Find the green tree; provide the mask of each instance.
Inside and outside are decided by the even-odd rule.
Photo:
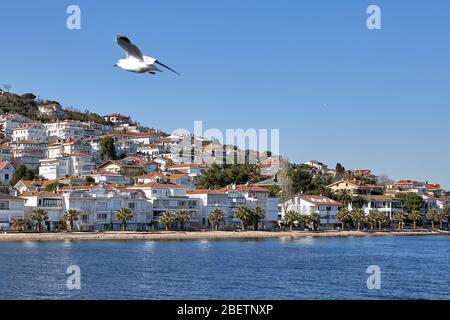
[[[117,220],[121,222],[121,230],[123,231],[127,231],[127,225],[128,221],[132,219],[134,216],[133,211],[128,208],[123,208],[119,210],[118,210],[115,215]]]
[[[251,221],[254,227],[254,230],[257,231],[259,227],[260,222],[265,220],[265,211],[262,207],[258,206],[254,208],[250,210]]]
[[[181,231],[182,230],[184,230],[184,226],[190,221],[190,217],[189,213],[185,210],[178,210],[175,214],[175,222],[179,223]]]
[[[414,210],[408,214],[408,219],[412,221],[413,221],[413,228],[416,229],[417,227],[417,221],[419,221],[421,217],[421,215],[420,211],[418,211]]]
[[[426,215],[426,218],[430,221],[431,221],[432,226],[432,230],[434,230],[434,223],[437,221],[438,217],[438,213],[436,209],[431,209],[433,210],[428,211]]]
[[[283,218],[283,223],[288,224],[291,231],[292,231],[295,223],[300,221],[300,215],[296,212],[292,210],[287,212],[286,212]]]
[[[263,178],[260,173],[260,167],[256,165],[228,164],[224,165],[212,164],[197,180],[197,187],[201,189],[215,189],[224,187],[232,184],[239,185],[250,183],[255,183],[262,180]]]
[[[410,192],[408,193],[401,193],[397,195],[397,198],[401,200],[403,203],[404,208],[407,213],[411,213],[413,211],[420,211],[420,210],[423,206],[424,202],[423,198],[419,195],[415,193]]]
[[[321,221],[321,217],[319,213],[311,213],[309,217],[309,222],[312,223],[313,227],[313,230],[318,230]]]
[[[87,186],[91,186],[95,185],[96,182],[94,178],[90,176],[88,176],[85,178],[85,182],[84,185]]]
[[[336,220],[340,221],[342,225],[342,230],[345,230],[345,226],[346,222],[351,220],[351,215],[349,211],[345,208],[341,208],[337,214],[336,215]]]
[[[352,201],[352,197],[349,191],[345,189],[339,189],[341,190],[337,190],[334,195],[337,200],[341,202],[347,207]]]
[[[305,228],[311,223],[311,219],[310,215],[308,215],[300,214],[299,217],[298,221],[300,225],[301,225]]]
[[[247,207],[243,205],[236,209],[235,214],[234,213],[235,218],[239,219],[242,221],[243,229],[246,230],[247,230],[248,225],[249,225],[253,222],[252,220],[253,218],[251,214],[251,210]]]
[[[395,212],[393,217],[395,222],[396,220],[398,223],[398,229],[401,230],[402,228],[403,222],[406,217],[406,216],[405,212],[401,211],[396,211],[398,212]]]
[[[1,182],[0,183],[0,193],[6,194],[10,194],[11,190],[11,186],[5,183]]]
[[[48,220],[48,214],[45,210],[41,209],[34,209],[31,214],[30,217],[31,220],[36,222],[36,227],[38,232],[41,233],[42,231],[42,223]]]
[[[439,221],[440,225],[440,229],[443,229],[443,224],[447,221],[448,217],[447,211],[446,213],[443,209],[443,211],[439,211],[437,215],[437,221]]]
[[[65,185],[56,181],[56,182],[51,183],[45,186],[44,190],[48,192],[52,192],[56,191],[61,188],[65,186]]]
[[[390,221],[390,220],[389,216],[382,212],[377,212],[376,214],[378,225],[379,223],[379,230],[381,230],[383,226],[383,223]]]
[[[222,210],[221,210],[218,208],[214,208],[208,216],[208,220],[210,221],[212,228],[218,230],[220,223],[223,223],[224,221],[224,216]]]
[[[27,224],[26,220],[22,218],[15,218],[13,221],[11,226],[13,230],[21,232],[22,231],[24,231]]]
[[[100,158],[103,160],[115,160],[117,159],[117,155],[114,143],[114,141],[113,137],[109,136],[103,138],[100,142]]]
[[[33,180],[35,177],[35,173],[33,170],[29,170],[25,165],[20,165],[14,172],[11,179],[10,183],[13,187],[19,181],[23,179],[26,180]]]
[[[374,228],[374,224],[376,225],[378,222],[378,212],[373,210],[371,210],[367,216],[366,220],[370,223],[371,227],[371,230],[375,229]]]
[[[360,209],[364,207],[367,203],[367,202],[364,198],[360,196],[356,196],[351,200],[352,208]]]
[[[360,231],[360,227],[361,223],[365,221],[366,218],[364,210],[361,208],[354,208],[350,215],[351,219],[351,220],[357,223],[357,230]]]
[[[71,209],[67,210],[64,216],[64,220],[66,220],[69,224],[71,233],[72,232],[74,231],[74,221],[78,221],[79,217],[81,213],[78,211],[74,209]]]
[[[169,230],[175,222],[176,221],[175,216],[176,215],[169,211],[166,211],[159,216],[159,223],[165,225],[166,230]]]

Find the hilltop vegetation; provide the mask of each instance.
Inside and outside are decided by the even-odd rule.
[[[28,93],[21,95],[10,92],[8,86],[5,90],[0,89],[0,114],[12,113],[21,115],[40,122],[46,123],[54,121],[55,119],[49,116],[39,113],[39,106],[51,103],[60,104],[56,101],[48,100],[42,100],[32,93]],[[87,110],[83,112],[73,108],[64,109],[64,115],[60,120],[75,120],[83,122],[95,122],[100,124],[111,125],[111,123],[105,121],[103,117],[95,113],[92,113]]]

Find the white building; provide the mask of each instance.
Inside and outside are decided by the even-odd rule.
[[[38,208],[46,211],[49,218],[45,223],[45,229],[49,231],[60,229],[60,222],[63,218],[66,211],[72,209],[79,211],[80,215],[78,221],[74,221],[74,231],[81,231],[104,230],[120,230],[121,226],[121,222],[116,219],[116,214],[119,209],[126,208],[131,209],[134,215],[127,225],[127,230],[147,230],[152,221],[152,211],[151,204],[142,193],[132,190],[113,188],[106,188],[99,186],[94,186],[90,187],[67,187],[62,189],[60,193],[42,192],[23,193],[21,197],[28,199],[25,208],[26,216],[29,216],[34,209]]]
[[[7,183],[10,181],[14,172],[14,166],[8,161],[0,161],[0,182]]]
[[[48,153],[47,158],[52,159],[71,154],[81,154],[92,155],[92,147],[90,143],[86,141],[81,138],[69,138],[67,139],[59,139],[52,143],[48,144]]]
[[[48,144],[45,142],[37,142],[29,140],[23,140],[11,142],[11,149],[13,158],[15,163],[19,165],[25,165],[28,169],[33,170],[37,170],[40,160],[46,158],[47,154],[47,150]]]
[[[18,114],[4,114],[0,115],[0,127],[2,131],[7,139],[12,139],[13,131],[13,129],[20,125],[26,124],[29,123],[33,123],[33,120]]]
[[[77,121],[69,120],[63,121],[56,121],[58,122],[44,124],[47,130],[47,135],[50,137],[56,137],[62,139],[77,137],[83,137],[85,134],[85,126],[81,122]]]
[[[85,177],[90,176],[94,179],[97,184],[102,183],[113,184],[122,185],[129,184],[130,181],[122,175],[121,174],[107,171],[100,171],[96,172],[93,172]]]
[[[370,195],[361,197],[367,202],[363,207],[365,213],[368,214],[372,211],[376,211],[384,213],[387,216],[392,219],[394,214],[399,211],[403,211],[403,206],[402,201],[393,197],[384,195]],[[350,204],[348,209],[352,210],[352,205]]]
[[[65,156],[61,156],[57,158],[49,159],[40,159],[39,174],[45,178],[51,180],[67,177],[79,177],[89,175],[94,169],[95,165],[90,155],[80,154],[73,154]]]
[[[14,141],[29,140],[39,142],[47,142],[48,138],[46,128],[42,124],[38,123],[31,123],[27,124],[23,124],[18,126],[11,131],[13,132],[12,139]]]
[[[241,225],[241,221],[234,217],[236,209],[242,206],[250,208],[261,207],[265,213],[265,218],[261,223],[261,227],[265,229],[271,229],[278,220],[278,199],[269,197],[269,192],[267,189],[255,186],[233,186],[228,188],[223,188],[219,190],[191,190],[187,191],[187,195],[193,199],[200,199],[200,203],[202,215],[202,225],[206,227],[209,225],[208,217],[212,210],[217,208],[221,210],[224,216],[224,225],[228,227]]]
[[[339,202],[324,196],[306,195],[300,195],[296,196],[282,204],[282,219],[286,213],[290,211],[293,211],[299,214],[304,215],[319,214],[321,218],[321,225],[325,225],[329,226],[338,225],[340,222],[336,219],[336,215],[343,206],[343,204]]]
[[[0,230],[9,230],[13,221],[17,218],[24,218],[25,216],[24,206],[26,199],[6,194],[0,193]]]

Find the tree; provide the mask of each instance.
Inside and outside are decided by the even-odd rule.
[[[166,211],[159,216],[159,223],[165,225],[166,230],[169,230],[171,227],[175,222],[175,216],[172,212],[168,211]]]
[[[369,222],[371,226],[371,230],[375,229],[374,228],[374,224],[376,225],[378,221],[378,211],[371,210],[367,216],[366,218],[368,222]]]
[[[74,221],[78,221],[80,213],[80,212],[74,209],[71,209],[67,210],[64,216],[64,220],[68,221],[70,226],[70,231],[73,232],[74,230]]]
[[[301,226],[302,224],[305,229],[311,221],[311,217],[308,215],[304,215],[300,214],[299,217],[298,221]]]
[[[360,226],[361,222],[364,222],[366,218],[364,210],[360,208],[357,208],[353,210],[350,215],[351,219],[352,220],[357,223],[357,230],[360,231]]]
[[[336,215],[336,219],[341,222],[342,226],[342,230],[345,230],[345,225],[347,221],[351,220],[351,216],[349,211],[345,208],[341,208],[337,214]]]
[[[44,190],[48,192],[52,192],[56,191],[61,188],[65,186],[65,185],[57,181],[52,183],[51,183],[45,186]]]
[[[417,221],[419,221],[421,217],[421,215],[420,211],[418,211],[414,210],[408,214],[408,219],[412,221],[413,223],[413,228],[416,229],[417,225]]]
[[[403,203],[405,210],[407,213],[411,213],[413,211],[420,211],[420,210],[423,206],[424,201],[422,197],[419,195],[415,193],[410,192],[408,193],[401,193],[397,195],[397,198],[400,199]]]
[[[180,229],[183,230],[185,225],[186,224],[190,221],[190,217],[189,213],[185,210],[178,210],[175,214],[175,222],[179,223],[180,225]]]
[[[254,227],[254,230],[257,231],[259,227],[259,223],[265,219],[265,211],[262,207],[258,206],[250,210],[251,221]]]
[[[349,191],[345,189],[340,189],[335,192],[335,196],[337,200],[343,203],[346,207],[351,203],[352,199],[352,197]]]
[[[336,166],[335,170],[336,174],[335,176],[337,180],[339,180],[345,177],[346,173],[345,167],[340,164],[341,163],[337,163]]]
[[[34,209],[31,214],[30,217],[31,220],[36,222],[37,231],[40,233],[42,232],[42,223],[48,220],[48,214],[45,210],[41,209]]]
[[[119,210],[118,210],[115,215],[117,220],[121,222],[122,225],[121,228],[122,231],[127,231],[127,222],[132,219],[134,215],[131,209],[127,208],[123,208]]]
[[[234,216],[235,214],[235,218],[239,219],[242,221],[243,229],[246,230],[247,230],[248,224],[249,226],[252,222],[252,219],[251,210],[247,207],[243,205],[236,209]]]
[[[117,155],[114,143],[114,141],[113,137],[109,136],[103,138],[100,142],[100,158],[103,160],[115,160],[117,159]]]
[[[356,209],[360,209],[364,207],[367,203],[367,202],[364,198],[360,196],[356,196],[351,200],[352,206],[352,208]]]
[[[260,167],[256,165],[228,164],[223,165],[213,164],[197,179],[197,187],[201,189],[215,189],[224,187],[233,184],[240,185],[250,183],[255,183],[262,180],[263,178],[260,173]]]
[[[381,230],[383,225],[383,223],[388,222],[390,220],[388,215],[380,211],[379,213],[377,210],[376,215],[377,221],[379,225],[379,230]]]
[[[96,182],[94,178],[90,176],[88,176],[85,179],[85,181],[84,185],[86,186],[90,186],[95,185]]]
[[[317,230],[319,228],[321,220],[321,218],[320,214],[316,213],[312,213],[309,217],[309,222],[312,223],[313,226],[313,230]]]
[[[27,180],[33,180],[35,177],[35,173],[33,170],[29,170],[25,165],[20,165],[14,172],[11,179],[10,183],[13,187],[19,181],[22,179]]]
[[[394,221],[397,221],[398,223],[398,229],[400,230],[402,229],[402,225],[404,220],[406,216],[405,212],[401,211],[398,211],[394,213]]]
[[[433,210],[428,211],[426,215],[426,218],[431,221],[432,226],[432,230],[434,230],[434,223],[437,221],[438,217],[438,213],[436,209],[431,209]]]
[[[216,229],[216,231],[219,227],[219,224],[224,222],[224,216],[222,210],[221,210],[218,208],[214,208],[208,216],[208,220],[209,220],[212,226],[212,229]]]
[[[0,193],[6,194],[10,194],[11,190],[11,186],[5,183],[1,182],[0,183]]]
[[[18,231],[24,231],[25,227],[26,227],[27,223],[24,218],[15,218],[13,221],[11,226],[13,230]]]
[[[440,229],[443,229],[443,223],[447,221],[448,217],[448,216],[447,212],[443,210],[443,211],[438,212],[437,217],[438,222],[439,220],[440,225]]]
[[[285,214],[283,218],[283,222],[288,225],[290,229],[292,232],[294,224],[300,220],[300,215],[296,212],[292,210],[285,213]]]

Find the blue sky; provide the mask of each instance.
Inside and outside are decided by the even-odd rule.
[[[334,1],[286,1],[233,0],[83,1],[42,0],[34,2],[18,0],[2,2],[0,14],[2,46],[0,52],[0,83],[10,83],[17,92],[34,92],[45,98],[58,100],[66,107],[72,106],[100,113],[120,112],[129,115],[147,125],[170,131],[179,128],[193,129],[193,120],[202,120],[205,128],[280,128],[281,150],[291,161],[320,160],[334,166],[338,161],[348,168],[368,168],[379,174],[385,173],[394,178],[413,178],[441,183],[450,188],[450,171],[447,166],[450,150],[448,146],[450,111],[450,21],[447,16],[450,9],[449,1],[368,1],[356,0]],[[179,71],[182,77],[166,72],[157,76],[131,74],[111,66],[124,55],[114,41],[117,34],[127,35],[146,52]],[[366,9],[370,3],[380,5],[382,12],[382,30],[371,31],[366,28]],[[66,29],[66,7],[71,4],[79,5],[82,12],[82,30]]]

